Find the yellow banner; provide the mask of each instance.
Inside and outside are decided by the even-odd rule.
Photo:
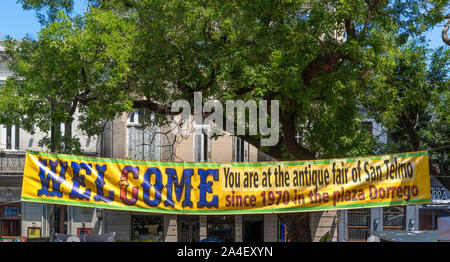
[[[293,212],[312,211],[430,203],[430,181],[428,161],[428,153],[424,151],[391,155],[313,161],[206,163],[142,161],[88,157],[28,151],[26,157],[21,200],[26,201],[147,212],[185,214],[236,214]]]

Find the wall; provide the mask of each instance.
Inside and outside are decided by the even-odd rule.
[[[318,242],[328,231],[332,237],[331,241],[337,241],[338,235],[338,228],[339,220],[338,211],[334,210],[329,211],[322,211],[310,212],[310,224],[312,240],[314,242]]]
[[[194,137],[191,133],[186,139],[182,139],[180,143],[176,145],[175,150],[176,154],[176,158],[172,160],[176,161],[180,161],[193,162],[194,158]],[[170,159],[167,151],[165,159]],[[170,142],[166,141],[165,141],[167,146]],[[161,141],[164,141],[163,137]],[[170,138],[173,139],[173,137]]]
[[[101,156],[111,158],[118,158],[123,159],[128,158],[128,143],[127,126],[128,114],[124,113],[118,116],[113,120],[106,123],[103,134],[103,140],[101,144],[101,151],[100,149]]]
[[[46,212],[45,204],[39,203],[26,202],[22,202],[22,236],[27,236],[27,231],[29,227],[40,227],[41,229],[41,237],[46,237],[47,235],[45,230],[43,229],[47,228],[47,226],[46,222],[44,219],[44,215]]]
[[[211,154],[212,156],[211,161],[218,162],[230,162],[232,158],[232,141],[233,137],[229,134],[225,134],[224,136],[217,138],[217,140],[210,140],[211,142]]]
[[[378,207],[376,208],[370,208],[370,214],[369,231],[383,231],[383,207]],[[418,230],[419,218],[419,210],[422,205],[407,205],[405,213],[405,231],[411,231],[409,226],[412,219],[415,224],[414,226],[414,230]],[[347,242],[347,236],[348,210],[341,210],[339,222],[339,226],[338,239],[339,242]]]
[[[98,235],[101,231],[100,224],[97,217],[96,213],[95,208],[84,207],[74,206],[70,206],[68,212],[70,214],[69,219],[71,220],[69,224],[68,233],[76,236],[78,232],[78,228],[93,228],[93,235]]]

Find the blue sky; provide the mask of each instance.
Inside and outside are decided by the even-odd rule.
[[[1,40],[5,40],[6,34],[16,39],[22,39],[27,34],[31,35],[36,37],[38,32],[40,31],[41,26],[39,23],[33,10],[27,11],[23,10],[21,4],[17,3],[17,0],[0,0],[0,34]],[[75,0],[75,12],[81,13],[86,6],[87,0]]]
[[[16,0],[1,0],[0,5],[0,36],[2,40],[8,35],[16,39],[22,39],[27,33],[32,36],[36,37],[41,27],[37,19],[34,11],[24,11],[21,6]],[[445,45],[441,38],[441,34],[444,23],[442,23],[427,34],[427,36],[430,41],[430,47],[434,48]],[[86,6],[87,0],[75,0],[75,12],[80,13],[83,11]]]

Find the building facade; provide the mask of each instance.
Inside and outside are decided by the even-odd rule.
[[[89,210],[78,207],[25,202],[20,202],[20,199],[26,150],[48,151],[48,149],[37,144],[46,135],[38,130],[33,134],[28,133],[14,125],[4,125],[0,123],[0,236],[21,236],[31,238],[36,238],[49,237],[51,228],[50,222],[55,221],[54,226],[55,233],[67,233],[76,235],[78,231],[83,232],[83,228],[91,228],[95,230],[93,233],[102,233],[101,229],[98,225],[98,218],[93,214],[94,210]],[[99,139],[88,137],[74,129],[73,136],[80,139],[81,149],[87,155],[98,156],[100,151]],[[8,59],[2,42],[0,42],[0,89],[2,84],[11,73],[8,69],[7,65]],[[73,126],[75,127],[78,125],[76,117]],[[62,133],[65,125],[61,125]]]
[[[285,234],[286,228],[276,214],[219,216],[192,216],[170,215],[112,210],[102,210],[84,207],[46,204],[42,203],[20,202],[21,187],[26,149],[44,151],[48,149],[35,146],[28,147],[31,135],[20,129],[17,139],[19,147],[2,148],[0,179],[0,197],[2,209],[2,228],[0,232],[2,236],[21,236],[29,238],[49,238],[53,227],[54,232],[79,236],[84,234],[93,235],[115,232],[117,241],[143,241],[194,242],[211,237],[230,242],[253,241],[286,241]],[[133,113],[124,114],[107,124],[101,142],[81,138],[84,152],[89,155],[127,159],[136,159],[182,161],[215,161],[219,162],[244,161],[268,161],[269,157],[244,141],[230,135],[226,135],[213,141],[205,134],[191,135],[174,146],[175,153],[168,152],[164,147],[170,139],[161,135],[160,129],[141,129],[133,120]],[[336,212],[314,212],[311,219],[313,238],[317,241],[337,222]],[[11,136],[3,127],[0,137]],[[334,240],[338,236],[336,229]],[[149,140],[155,141],[150,146]]]
[[[190,216],[184,215],[168,215],[112,210],[104,210],[104,232],[116,232],[117,240],[123,241],[195,242],[207,238],[214,238],[227,242],[258,241],[276,242],[282,239],[280,232],[281,222],[276,214],[215,216],[209,215]],[[194,124],[189,135],[174,141],[175,137],[167,134],[167,130],[163,128],[150,128],[144,129],[140,128],[138,119],[140,114],[139,110],[118,118],[106,128],[114,128],[114,132],[110,133],[117,147],[111,150],[112,144],[107,142],[105,149],[106,157],[124,158],[138,160],[146,159],[151,160],[196,162],[247,162],[270,161],[269,157],[244,141],[228,134],[216,139],[211,139],[206,132],[198,132],[202,127]],[[319,216],[315,216],[317,228],[328,228],[323,224],[329,221],[320,221]],[[118,148],[119,144],[126,145]],[[322,232],[314,230],[318,234]],[[106,133],[111,131],[106,129]]]
[[[340,211],[338,241],[343,242],[358,242],[367,241],[371,231],[409,231],[438,230],[438,221],[439,217],[450,217],[450,191],[443,186],[437,179],[431,176],[431,204],[426,204],[399,206],[380,207],[376,208],[348,209]],[[380,124],[367,117],[363,123],[363,127],[365,128],[382,143],[388,143],[389,139],[387,134],[387,130]],[[359,111],[365,115],[364,108]]]
[[[344,242],[357,242],[366,241],[370,235],[370,231],[412,231],[435,230],[439,230],[439,217],[450,217],[450,191],[443,186],[439,181],[432,177],[431,180],[431,204],[426,204],[399,206],[360,209],[350,209],[341,211],[341,219],[339,225],[339,231],[338,240]]]
[[[21,236],[29,239],[50,237],[52,231],[70,235],[96,235],[115,232],[117,241],[194,242],[207,238],[214,238],[227,242],[257,241],[275,242],[289,241],[286,234],[289,229],[277,214],[213,216],[208,215],[190,216],[111,210],[105,210],[76,206],[54,205],[40,203],[20,202],[21,187],[26,150],[46,151],[49,149],[39,146],[38,141],[45,135],[38,131],[32,135],[19,128],[0,124],[0,236]],[[138,110],[129,113],[125,113],[106,123],[104,131],[100,138],[89,138],[73,129],[73,135],[79,138],[85,155],[137,160],[215,162],[246,162],[273,161],[270,157],[241,139],[227,134],[216,139],[211,139],[207,132],[202,132],[202,126],[194,124],[189,135],[185,137],[175,137],[164,127],[155,127],[141,128],[139,120],[143,113]],[[444,202],[450,194],[437,184],[434,188],[433,194],[440,197],[442,201],[429,206],[423,205],[311,212],[310,219],[311,236],[313,241],[319,241],[328,235],[328,241],[366,241],[371,231],[394,230],[422,230],[437,229],[437,217],[448,215],[448,202]],[[0,85],[10,74],[6,67],[7,58],[0,44]],[[375,135],[382,133],[382,127],[368,119],[366,125]],[[77,125],[76,117],[72,127]]]

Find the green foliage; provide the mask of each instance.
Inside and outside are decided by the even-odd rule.
[[[17,3],[21,3],[24,10],[36,10],[36,15],[40,23],[43,24],[54,21],[57,17],[60,10],[64,10],[66,12],[71,12],[74,6],[74,2],[71,0],[17,0]]]
[[[436,174],[432,168],[431,172],[440,177],[445,175],[450,165],[448,154],[450,147],[449,132],[450,134],[449,110],[450,82],[449,67],[450,49],[444,47],[434,50],[427,49],[425,44],[419,40],[411,40],[399,48],[400,52],[395,57],[395,65],[389,72],[383,72],[383,81],[378,89],[374,89],[373,80],[377,81],[382,76],[375,76],[365,83],[370,98],[365,105],[368,109],[372,117],[390,129],[390,142],[386,145],[378,145],[380,151],[388,153],[421,150],[429,150],[431,163],[440,166],[441,173]]]
[[[80,155],[84,152],[81,151],[81,145],[79,139],[77,138],[65,136],[59,136],[55,139],[56,143],[55,152],[58,152],[67,154],[71,154]],[[38,146],[41,147],[45,147],[50,148],[51,146],[51,139],[52,138],[47,135],[46,135],[39,141],[38,142]]]
[[[37,40],[7,41],[13,75],[0,90],[0,123],[17,123],[30,131],[36,126],[47,133],[53,123],[67,122],[72,116],[67,108],[77,108],[79,115],[79,128],[91,136],[101,131],[101,120],[114,118],[116,114],[140,107],[155,113],[156,118],[145,117],[146,124],[163,124],[173,101],[182,98],[192,102],[194,91],[202,91],[204,99],[216,99],[220,101],[244,99],[265,100],[280,100],[280,114],[283,124],[280,133],[280,144],[270,148],[259,148],[280,160],[328,158],[397,152],[419,148],[442,148],[433,152],[430,158],[448,168],[448,132],[449,125],[448,50],[441,49],[431,54],[422,42],[423,33],[441,22],[449,6],[449,0],[347,0],[325,1],[290,0],[271,1],[163,0],[86,0],[90,7],[82,17],[71,18],[67,15],[73,8],[73,0],[18,0],[27,9],[35,9],[39,18],[46,25]],[[383,143],[362,128],[365,117],[375,119],[390,130],[390,143]],[[309,217],[296,215],[289,225],[302,225],[301,234],[292,229],[293,241],[310,241]],[[49,143],[48,137],[41,142]]]
[[[71,117],[67,108],[77,101],[80,123],[79,128],[91,135],[101,132],[101,119],[111,119],[118,113],[131,110],[137,99],[147,102],[146,109],[156,113],[156,118],[148,118],[144,121],[149,124],[165,124],[166,111],[176,99],[192,99],[193,92],[202,91],[204,99],[216,99],[224,103],[228,99],[280,100],[282,117],[287,118],[300,136],[297,146],[284,125],[280,133],[283,145],[276,158],[283,159],[302,158],[306,154],[296,154],[302,150],[311,152],[316,157],[338,157],[381,153],[397,146],[383,146],[360,127],[364,117],[371,117],[393,130],[398,127],[403,112],[432,115],[441,121],[448,123],[448,95],[443,80],[448,76],[442,64],[449,52],[442,50],[428,63],[429,54],[422,45],[413,43],[426,31],[442,21],[448,4],[446,0],[420,1],[301,1],[237,1],[121,0],[87,1],[90,7],[82,17],[71,18],[67,15],[73,8],[73,1],[19,0],[26,9],[35,9],[46,25],[37,40],[25,39],[21,42],[10,41],[9,48],[15,76],[7,81],[5,90],[0,93],[2,113],[11,110],[1,121],[18,121],[30,131],[35,123],[43,131],[49,130],[51,123],[64,122]],[[366,115],[360,113],[363,107],[369,109]],[[52,112],[49,122],[48,112]]]
[[[93,11],[83,19],[72,19],[63,12],[59,12],[54,22],[46,24],[39,34],[37,40],[26,38],[21,41],[10,39],[5,41],[8,54],[11,59],[9,66],[14,75],[6,80],[5,87],[0,90],[0,97],[2,114],[0,121],[4,123],[15,122],[32,134],[37,128],[46,133],[50,132],[52,126],[61,123],[72,123],[75,112],[80,115],[78,128],[82,129],[90,136],[98,135],[101,131],[101,121],[113,119],[117,113],[130,109],[130,102],[126,98],[125,92],[119,89],[125,82],[125,73],[129,71],[127,63],[129,51],[124,44],[118,45],[118,38],[123,43],[127,43],[126,35],[119,35],[121,31],[129,30],[127,22],[107,12],[100,13]]]
[[[330,242],[330,231],[327,231],[327,233],[325,233],[325,235],[320,238],[319,242]]]

